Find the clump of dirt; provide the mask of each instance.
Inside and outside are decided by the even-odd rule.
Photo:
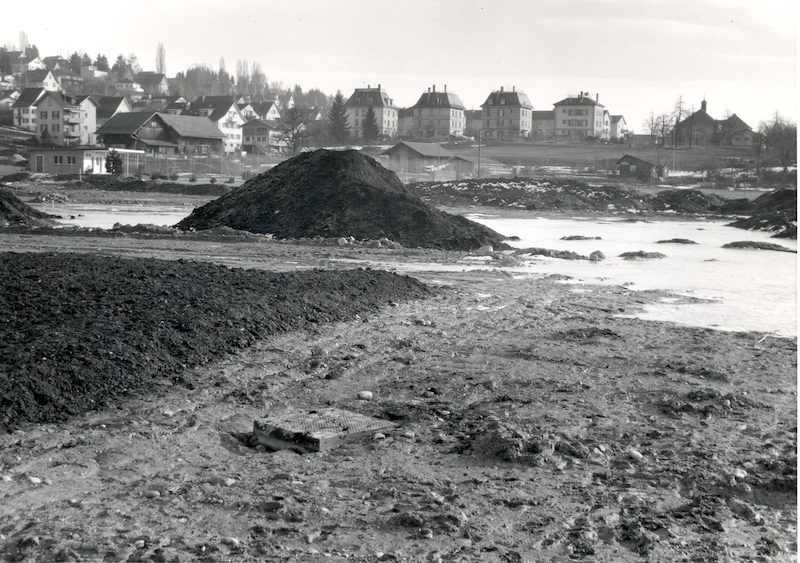
[[[657,244],[684,244],[693,245],[698,243],[689,239],[681,238],[672,238],[674,239],[661,240],[657,241]]]
[[[411,278],[376,270],[354,270],[277,273],[254,270],[237,270],[207,263],[148,259],[128,259],[78,254],[0,254],[0,347],[0,378],[4,383],[0,398],[0,432],[24,422],[53,422],[97,408],[146,386],[156,378],[178,374],[193,366],[205,364],[271,335],[356,317],[395,302],[429,296],[428,287]]]
[[[758,241],[737,241],[723,245],[723,248],[739,248],[765,250],[779,251],[796,253],[796,251],[777,244]]]
[[[663,253],[655,252],[635,251],[620,253],[620,257],[626,260],[658,259],[667,258]]]
[[[0,183],[6,183],[24,181],[29,180],[31,176],[30,172],[19,172],[11,174],[0,177]]]
[[[750,230],[759,230],[773,232],[773,238],[784,238],[797,239],[797,189],[782,189],[762,195],[753,201],[751,205],[751,216],[732,222],[729,226]]]
[[[353,150],[344,151],[319,150],[299,155],[252,179],[233,191],[197,209],[177,225],[179,229],[207,229],[223,225],[234,229],[274,235],[279,238],[324,237],[354,237],[361,240],[387,238],[408,247],[453,250],[472,250],[488,245],[498,248],[507,248],[502,235],[462,217],[448,214],[429,206],[400,182],[397,176],[373,159]]]
[[[39,211],[28,205],[20,200],[11,189],[0,185],[0,227],[34,227],[51,226],[55,223],[52,220],[55,216]]]
[[[741,204],[738,200],[732,201],[712,194],[706,194],[696,189],[673,189],[663,191],[651,196],[650,201],[651,209],[655,211],[668,211],[677,213],[696,214],[704,214],[708,213],[721,214],[728,213],[729,206]]]

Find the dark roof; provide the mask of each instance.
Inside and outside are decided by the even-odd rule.
[[[390,155],[391,154],[403,146],[407,147],[412,151],[417,153],[421,156],[444,158],[450,159],[455,156],[454,154],[435,143],[424,143],[416,142],[402,141],[392,147],[385,150],[382,154]]]
[[[388,97],[385,91],[377,88],[361,88],[354,91],[353,95],[349,98],[345,104],[347,106],[362,106],[385,107],[395,107],[392,99]]]
[[[141,85],[156,85],[161,83],[165,79],[165,75],[163,74],[152,72],[142,72],[134,75],[134,80]]]
[[[465,113],[465,117],[468,119],[480,119],[482,116],[483,111],[481,110],[466,110]]]
[[[554,110],[550,110],[548,111],[532,111],[532,120],[542,121],[545,120],[555,120]]]
[[[601,107],[605,107],[605,106],[589,96],[580,96],[576,97],[569,97],[555,103],[554,106],[565,105],[589,105]]]
[[[251,102],[251,105],[254,109],[259,115],[264,116],[268,113],[273,106],[277,108],[277,105],[275,101],[260,101],[258,102]]]
[[[97,134],[133,134],[157,114],[148,112],[126,112],[124,113],[118,113],[114,115],[104,124],[97,129]]]
[[[148,146],[171,147],[176,147],[179,145],[167,141],[151,139],[139,138],[138,140],[142,143]]]
[[[626,164],[643,165],[647,165],[653,167],[655,165],[647,161],[626,154],[620,159],[615,164]]]
[[[29,107],[34,105],[46,91],[42,88],[26,88],[20,93],[19,97],[11,107]]]
[[[719,121],[720,125],[727,127],[730,131],[738,132],[748,130],[748,131],[753,129],[740,118],[735,114],[733,114],[726,119]]]
[[[41,59],[43,63],[47,65],[48,68],[52,70],[55,65],[60,64],[69,65],[69,61],[61,56],[48,56]]]
[[[79,75],[68,69],[58,69],[53,71],[52,71],[54,76],[63,78],[65,77],[71,80],[79,81],[83,81],[83,78]]]
[[[166,124],[177,132],[180,136],[184,137],[222,139],[226,138],[225,134],[220,130],[216,124],[206,117],[181,115],[165,114],[157,114]]]
[[[611,115],[611,118],[612,122],[618,122],[625,118],[621,115]]]
[[[399,109],[398,112],[398,118],[404,118],[413,117],[414,113],[414,110],[412,106],[411,108],[407,108]]]
[[[492,106],[519,107],[527,109],[534,109],[529,99],[525,93],[521,91],[511,90],[512,91],[501,90],[492,92],[481,107]]]
[[[695,125],[704,123],[710,125],[717,126],[717,121],[708,114],[705,110],[702,109],[695,112],[677,124],[679,128],[680,127],[691,124]]]
[[[464,110],[465,109],[460,99],[456,94],[444,92],[427,92],[422,94],[417,103],[411,107],[418,108],[434,108],[441,107]]]
[[[52,71],[45,69],[38,69],[34,70],[27,71],[27,78],[28,82],[42,82]]]

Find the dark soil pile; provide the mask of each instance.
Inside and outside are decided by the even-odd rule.
[[[180,229],[207,229],[224,225],[234,229],[274,235],[279,238],[342,237],[352,236],[361,240],[389,239],[408,247],[453,250],[472,250],[488,245],[498,248],[506,248],[502,235],[462,217],[451,215],[430,207],[404,185],[393,172],[387,170],[373,159],[353,150],[345,151],[318,150],[297,156],[250,180],[230,193],[197,209],[177,225]]]
[[[730,226],[750,230],[760,230],[773,232],[773,238],[797,238],[797,191],[793,189],[783,189],[765,194],[759,197],[752,202],[749,210],[743,214],[753,213],[750,217],[738,220],[730,224]]]
[[[99,189],[107,191],[118,192],[122,191],[127,192],[164,193],[188,195],[223,195],[233,189],[231,185],[216,183],[185,183],[166,181],[146,181],[130,177],[124,178],[108,175],[85,175],[82,180],[72,180],[65,184],[63,188],[78,189]]]
[[[19,199],[11,189],[0,185],[0,228],[7,227],[33,227],[50,226],[54,224],[51,220],[54,216],[37,210],[23,202]]]
[[[725,214],[733,206],[738,207],[744,201],[726,199],[712,194],[708,194],[692,189],[673,189],[659,192],[649,197],[650,209],[654,211],[666,211],[691,214]]]
[[[796,253],[795,250],[777,244],[758,241],[738,241],[729,243],[723,245],[723,248],[744,249],[749,249],[766,250]]]
[[[145,387],[157,377],[177,375],[193,366],[203,364],[271,335],[354,317],[375,311],[391,302],[427,297],[429,289],[414,279],[382,271],[356,270],[279,273],[253,270],[237,270],[206,263],[117,258],[77,254],[24,254],[0,253],[0,418],[0,431],[6,431],[23,422],[53,422],[93,409]]]
[[[31,175],[27,172],[18,172],[0,177],[0,183],[16,182],[29,180]]]

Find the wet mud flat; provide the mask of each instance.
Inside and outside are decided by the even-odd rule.
[[[379,307],[263,335],[194,365],[149,375],[148,384],[93,410],[57,422],[21,423],[0,438],[0,550],[5,560],[194,561],[198,560],[335,561],[793,561],[796,553],[796,339],[686,327],[619,317],[660,296],[616,286],[582,286],[579,291],[554,279],[515,276],[488,263],[482,270],[419,271],[413,276],[432,290],[402,298],[387,297]],[[115,263],[123,257],[146,257],[150,272],[162,258],[178,278],[211,262],[277,272],[327,270],[341,272],[354,261],[460,263],[461,253],[207,239],[56,237],[11,233],[0,236],[4,249],[67,260],[78,252]],[[319,453],[269,452],[253,438],[254,421],[329,407],[392,422],[388,429]],[[243,300],[235,312],[220,312],[221,327],[239,327],[264,300],[264,295],[238,290]],[[96,286],[94,304],[123,288]],[[139,371],[147,367],[138,352],[127,357]],[[182,334],[177,315],[170,335]],[[224,282],[233,290],[245,277]]]

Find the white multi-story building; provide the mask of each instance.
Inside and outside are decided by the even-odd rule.
[[[389,97],[379,84],[377,88],[357,88],[344,105],[351,139],[362,139],[364,122],[370,107],[375,114],[380,137],[396,138],[398,131],[398,110],[393,99]]]

